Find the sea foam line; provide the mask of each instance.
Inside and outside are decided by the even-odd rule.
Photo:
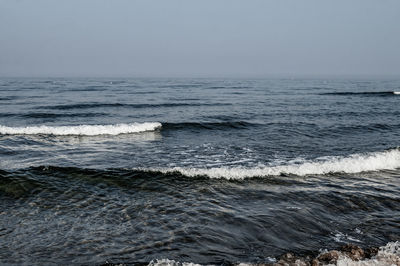
[[[297,163],[273,166],[261,166],[253,168],[237,167],[194,168],[177,167],[171,168],[142,168],[137,170],[146,171],[158,171],[166,174],[177,172],[183,175],[191,177],[198,176],[207,176],[211,178],[240,179],[253,177],[272,176],[277,176],[283,174],[289,174],[301,176],[310,175],[320,175],[332,173],[357,173],[370,171],[387,170],[392,170],[400,167],[400,150],[396,148],[390,150],[379,152],[375,152],[364,154],[354,154],[347,157],[332,157],[325,159],[320,159],[312,161],[305,161],[301,163]]]
[[[153,131],[159,128],[161,128],[162,124],[158,122],[146,122],[144,123],[116,124],[114,125],[89,125],[67,126],[48,126],[44,125],[40,126],[16,127],[9,127],[0,125],[0,134],[5,135],[55,135],[59,136],[72,135],[91,136],[100,135],[115,135],[131,133],[136,133],[148,131]]]

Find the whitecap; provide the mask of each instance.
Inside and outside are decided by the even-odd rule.
[[[337,157],[321,158],[314,160],[271,166],[264,165],[251,168],[238,166],[234,167],[191,168],[187,167],[157,168],[139,168],[134,170],[147,171],[156,171],[164,173],[173,173],[177,172],[183,175],[191,177],[198,176],[206,176],[210,178],[241,179],[253,177],[276,176],[284,174],[288,174],[300,176],[311,175],[320,175],[332,173],[357,173],[370,171],[389,170],[400,168],[400,150],[398,148],[380,152],[375,152],[363,154],[355,154],[344,157],[339,156]]]
[[[4,126],[0,125],[0,135],[54,135],[58,136],[73,135],[89,136],[102,135],[115,135],[131,133],[136,133],[149,131],[153,131],[162,127],[161,123],[157,122],[147,122],[143,123],[118,124],[110,125],[88,125],[66,126],[48,126],[44,125],[38,126],[16,127],[12,127]]]

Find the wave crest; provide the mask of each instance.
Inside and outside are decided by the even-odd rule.
[[[400,91],[369,91],[365,92],[336,92],[320,93],[320,95],[329,95],[346,96],[352,95],[365,96],[388,96],[399,95],[400,93]]]
[[[311,161],[304,161],[300,163],[272,166],[261,166],[253,168],[237,167],[199,168],[186,168],[182,167],[166,168],[137,169],[143,171],[157,171],[165,174],[177,172],[185,176],[193,177],[198,176],[206,176],[211,178],[240,179],[253,177],[274,176],[288,174],[300,176],[311,175],[320,175],[332,173],[356,173],[383,170],[393,170],[400,167],[400,150],[396,148],[387,151],[364,154],[354,154],[347,157],[332,157]]]
[[[116,124],[114,125],[89,125],[67,126],[46,126],[44,125],[40,126],[18,127],[9,127],[0,125],[0,135],[54,135],[58,136],[75,135],[85,136],[106,135],[115,135],[131,133],[136,133],[148,131],[153,131],[162,127],[161,123],[157,122],[146,122],[144,123]]]

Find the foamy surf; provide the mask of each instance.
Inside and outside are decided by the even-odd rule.
[[[48,126],[44,125],[40,126],[18,127],[14,127],[0,126],[0,135],[53,135],[57,136],[74,135],[86,136],[105,135],[115,135],[132,133],[136,133],[148,131],[153,131],[159,128],[161,128],[162,124],[158,122],[147,122],[143,123],[118,124],[110,125],[89,125],[67,126]]]
[[[201,264],[199,264],[188,262],[179,262],[174,260],[164,259],[155,259],[157,260],[153,260],[147,265],[150,266],[201,266]]]
[[[172,173],[177,172],[183,175],[191,177],[198,176],[207,176],[211,178],[240,179],[253,177],[272,176],[276,176],[284,174],[288,174],[300,176],[311,175],[320,175],[332,173],[356,173],[383,170],[392,170],[400,167],[400,150],[398,148],[385,151],[362,154],[354,154],[347,157],[332,157],[324,159],[323,158],[312,161],[305,161],[301,163],[296,163],[284,165],[270,166],[263,166],[254,168],[236,167],[195,168],[186,168],[182,167],[164,168],[138,169],[144,171],[158,171],[164,173]]]

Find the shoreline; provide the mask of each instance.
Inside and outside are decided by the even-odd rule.
[[[385,246],[379,247],[371,247],[363,248],[353,244],[347,244],[337,249],[322,251],[315,255],[305,255],[301,256],[290,252],[282,255],[275,259],[270,257],[271,262],[251,263],[233,263],[225,261],[217,264],[203,264],[205,265],[241,266],[317,266],[328,265],[351,266],[393,266],[400,266],[400,241],[390,242]],[[99,266],[123,266],[127,265],[170,266],[199,266],[203,265],[190,262],[182,262],[166,259],[157,259],[147,263],[136,262],[128,263],[115,263],[107,261]]]

